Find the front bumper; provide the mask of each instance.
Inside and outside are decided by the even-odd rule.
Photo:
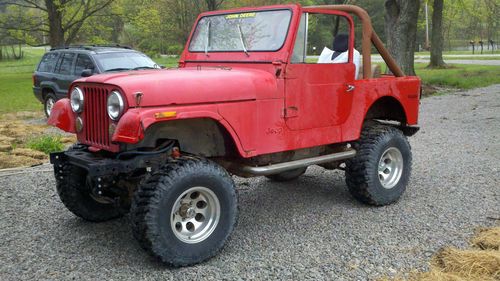
[[[86,146],[81,146],[64,152],[50,153],[50,163],[54,165],[54,167],[60,167],[64,164],[69,163],[84,169],[88,172],[88,176],[93,179],[115,177],[122,175],[130,176],[133,173],[139,171],[148,172],[156,170],[161,165],[167,161],[168,155],[167,153],[143,155],[138,155],[132,156],[126,159],[117,159],[115,154],[105,155],[100,153],[96,153],[88,151]]]

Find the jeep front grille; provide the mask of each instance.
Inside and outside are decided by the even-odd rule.
[[[105,87],[107,86],[81,85],[84,93],[84,108],[82,116],[84,122],[83,129],[79,136],[80,142],[97,148],[115,152],[118,151],[118,145],[111,143],[111,137],[109,134],[109,126],[111,121],[107,114],[106,105],[107,107],[107,99],[108,93],[112,90]]]

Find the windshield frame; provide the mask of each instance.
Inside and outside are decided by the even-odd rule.
[[[289,38],[288,38],[294,17],[294,12],[291,8],[283,7],[284,8],[264,9],[251,9],[242,11],[238,11],[221,13],[206,15],[199,17],[195,24],[190,37],[186,45],[186,50],[190,53],[205,53],[205,50],[199,51],[191,50],[191,44],[197,28],[200,22],[204,18],[218,16],[222,16],[234,14],[249,13],[269,12],[276,11],[290,11],[290,18],[287,26],[285,35],[282,43],[277,49],[271,50],[248,50],[248,54],[257,53],[272,53],[281,51]],[[245,53],[243,49],[239,50],[208,50],[207,54],[214,53]]]

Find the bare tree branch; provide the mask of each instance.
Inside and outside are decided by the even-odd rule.
[[[47,11],[46,8],[43,7],[39,5],[30,2],[30,1],[22,0],[26,2],[27,3],[15,2],[2,2],[1,1],[0,6],[17,6],[27,8],[39,9],[40,10]]]

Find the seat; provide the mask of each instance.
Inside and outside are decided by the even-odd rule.
[[[347,34],[341,33],[336,36],[335,37],[333,43],[333,51],[334,51],[331,58],[332,61],[343,53],[347,51],[348,51],[349,36]]]

